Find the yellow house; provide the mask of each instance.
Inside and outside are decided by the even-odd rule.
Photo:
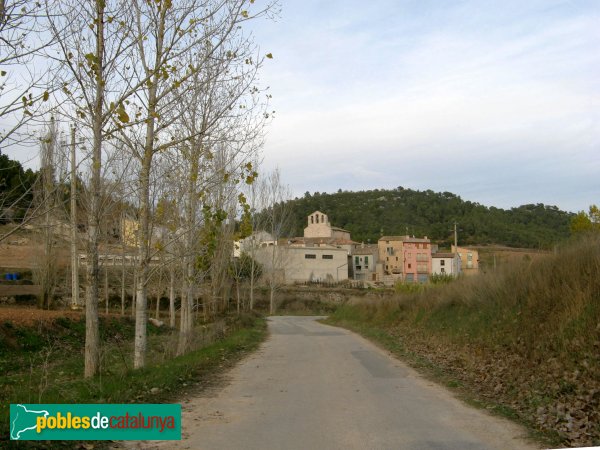
[[[470,275],[477,274],[479,270],[479,258],[477,250],[453,246],[452,244],[451,249],[451,253],[458,253],[461,263],[461,271],[466,275]]]
[[[138,240],[139,222],[136,220],[128,218],[122,218],[122,239],[124,244],[128,246],[134,247],[138,246]]]

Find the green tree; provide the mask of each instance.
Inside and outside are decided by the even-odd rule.
[[[570,223],[570,228],[571,234],[594,231],[600,231],[600,208],[595,205],[590,205],[587,215],[584,211],[580,211],[577,215],[575,215],[572,219]]]

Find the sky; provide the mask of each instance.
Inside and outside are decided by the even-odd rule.
[[[262,85],[269,86],[275,117],[268,128],[264,151],[264,171],[277,167],[295,196],[317,191],[389,189],[401,186],[417,190],[449,191],[471,201],[507,209],[529,203],[543,203],[571,211],[587,210],[589,204],[600,204],[600,1],[509,0],[497,1],[475,0],[369,0],[281,0],[281,12],[275,20],[256,22],[253,31],[263,53],[272,53],[261,75]]]

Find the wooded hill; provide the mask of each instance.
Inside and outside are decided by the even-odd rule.
[[[515,247],[538,248],[550,248],[557,242],[569,237],[569,223],[574,214],[543,204],[529,204],[506,210],[463,200],[458,196],[449,192],[437,193],[430,190],[418,191],[399,187],[392,190],[379,189],[355,192],[341,191],[331,194],[306,192],[303,198],[297,198],[289,202],[292,212],[291,235],[302,236],[307,216],[318,209],[328,215],[332,225],[349,230],[354,241],[375,244],[381,235],[404,235],[427,236],[434,242],[447,247],[453,242],[454,221],[458,223],[459,245],[474,245],[495,244]]]

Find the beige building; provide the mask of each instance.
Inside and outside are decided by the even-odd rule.
[[[307,217],[307,226],[304,231],[304,237],[298,237],[281,239],[277,242],[270,241],[264,233],[259,243],[249,243],[255,247],[254,254],[257,261],[262,264],[266,272],[275,272],[280,281],[285,283],[304,282],[339,282],[349,279],[349,255],[356,243],[351,240],[349,232],[331,225],[326,214],[316,211]],[[245,245],[242,243],[242,251]]]
[[[467,275],[471,275],[479,273],[479,258],[477,250],[453,246],[452,244],[451,249],[451,253],[457,253],[459,256],[461,264],[461,272]]]
[[[348,259],[346,250],[334,247],[324,246],[306,247],[283,245],[269,246],[255,249],[255,258],[263,267],[263,273],[275,271],[280,282],[287,284],[298,282],[340,282],[348,279]]]
[[[304,230],[304,238],[321,238],[339,240],[344,240],[351,241],[350,232],[341,228],[331,226],[327,215],[319,211],[315,211],[307,217],[307,226]]]
[[[417,238],[408,236],[383,236],[378,241],[378,248],[379,260],[382,265],[383,271],[382,275],[406,282],[416,282],[423,283],[428,281],[432,269],[431,252],[432,248],[430,240],[426,236],[423,238]]]

